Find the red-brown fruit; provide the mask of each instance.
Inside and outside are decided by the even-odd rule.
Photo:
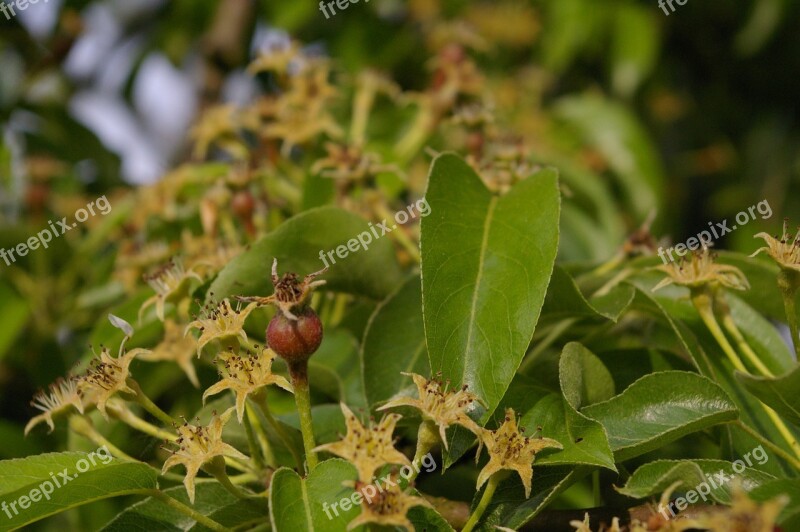
[[[290,364],[307,360],[320,346],[323,336],[323,327],[321,321],[313,309],[308,307],[302,311],[296,313],[298,320],[292,320],[286,317],[282,312],[278,312],[274,318],[269,323],[266,334],[267,343],[272,350]]]

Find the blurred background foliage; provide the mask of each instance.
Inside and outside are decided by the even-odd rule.
[[[270,80],[248,75],[245,68],[262,49],[290,35],[316,53],[333,57],[345,77],[370,67],[386,73],[405,90],[421,91],[430,83],[429,60],[449,39],[462,42],[480,68],[497,103],[497,120],[522,137],[535,162],[559,166],[564,178],[561,261],[601,261],[614,255],[629,234],[655,214],[653,234],[678,242],[766,198],[774,211],[772,219],[755,221],[717,243],[723,248],[753,251],[752,235],[761,230],[777,233],[783,215],[800,221],[800,75],[800,4],[789,0],[691,1],[667,17],[654,1],[612,0],[451,1],[443,0],[365,0],[327,19],[312,0],[194,0],[53,0],[32,5],[10,21],[0,14],[0,247],[9,248],[100,195],[107,194],[115,208],[111,216],[86,222],[93,237],[83,240],[68,234],[9,267],[0,266],[0,459],[57,448],[64,443],[35,434],[23,441],[21,429],[34,411],[27,404],[33,392],[63,373],[102,335],[92,331],[100,310],[119,302],[122,293],[104,290],[116,258],[107,241],[114,225],[137,210],[135,204],[122,198],[119,189],[152,182],[193,155],[187,133],[204,109],[221,102],[247,104]],[[391,115],[379,127],[390,130],[395,123]],[[152,374],[167,389],[171,378]],[[448,144],[431,139],[434,148]]]

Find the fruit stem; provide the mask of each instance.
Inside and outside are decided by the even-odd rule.
[[[416,449],[412,464],[413,464],[412,471],[408,479],[408,486],[414,482],[420,471],[423,460],[428,453],[440,439],[436,424],[430,420],[423,420],[418,429],[418,436]]]
[[[175,420],[158,407],[143,391],[138,383],[132,379],[128,379],[126,384],[136,392],[135,399],[144,409],[163,423],[168,426],[172,426],[176,425]]]
[[[782,269],[778,276],[778,284],[782,294],[783,298],[787,321],[790,331],[793,346],[798,360],[800,360],[800,337],[797,312],[795,302],[795,298],[800,282],[800,275],[786,270]]]
[[[489,479],[486,487],[478,505],[471,515],[468,521],[462,530],[462,532],[471,532],[478,523],[483,514],[490,503],[497,487],[502,480],[507,476],[506,471],[501,471],[492,475]]]
[[[308,379],[308,361],[304,360],[294,363],[288,364],[294,390],[295,400],[298,410],[303,441],[309,473],[318,465],[318,459],[316,453],[312,450],[316,447],[312,423],[310,393]]]

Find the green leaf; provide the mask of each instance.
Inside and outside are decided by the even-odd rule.
[[[197,484],[194,504],[190,503],[185,488],[180,486],[164,490],[165,494],[192,508],[201,514],[229,528],[250,524],[257,524],[265,521],[268,514],[266,499],[240,499],[234,496],[217,482],[203,482]],[[166,505],[157,499],[150,497],[129,507],[104,526],[100,532],[124,532],[132,530],[156,530],[160,532],[177,532],[191,529],[196,532],[209,530],[190,517]]]
[[[45,454],[0,462],[0,500],[8,504],[11,518],[6,514],[0,518],[0,531],[17,528],[71,508],[106,498],[137,493],[157,487],[157,471],[147,464],[110,459],[107,454],[90,454],[78,452],[62,452]],[[47,499],[43,495],[42,488],[46,491],[52,490]],[[23,502],[27,508],[22,507]]]
[[[789,502],[779,515],[778,522],[785,531],[796,530],[800,530],[800,479],[795,478],[791,479],[778,479],[764,484],[755,488],[749,495],[754,500],[762,502],[785,496],[789,498]]]
[[[576,409],[612,398],[615,394],[615,386],[612,375],[600,359],[581,344],[576,342],[570,342],[564,347],[559,364],[559,375],[562,392],[570,405]]]
[[[413,372],[429,377],[430,369],[425,342],[423,318],[420,310],[422,306],[420,276],[415,274],[378,306],[369,321],[362,346],[362,358],[365,390],[370,407],[387,400],[406,388],[413,389],[413,384],[409,378],[400,372]]]
[[[0,313],[3,317],[3,325],[0,329],[0,361],[4,358],[27,323],[30,313],[30,309],[26,301],[22,298],[12,289],[5,284],[0,284]]]
[[[325,332],[322,344],[318,350],[309,361],[309,369],[310,381],[314,383],[315,387],[337,401],[345,402],[353,408],[362,408],[366,406],[357,343],[348,331],[341,329],[335,329]]]
[[[704,377],[693,373],[676,371],[667,371],[650,374],[635,382],[622,393],[607,401],[583,408],[581,412],[603,424],[606,430],[617,461],[626,460],[658,448],[687,434],[721,423],[738,419],[738,409],[719,385]]]
[[[352,482],[357,479],[357,472],[354,466],[341,459],[333,459],[321,462],[305,480],[292,470],[285,468],[278,469],[272,477],[270,493],[270,517],[273,530],[279,532],[345,530],[349,522],[360,514],[360,506],[354,506],[345,511],[340,505],[333,508],[334,504],[354,494],[354,490],[342,484],[348,481]]]
[[[737,371],[735,375],[737,380],[752,394],[790,422],[800,427],[800,405],[797,400],[800,396],[800,364],[786,374],[773,378],[743,374]]]
[[[635,498],[643,498],[664,492],[672,483],[680,481],[677,491],[685,493],[691,490],[697,491],[704,503],[708,499],[724,504],[731,504],[731,480],[736,479],[747,492],[776,478],[771,475],[757,469],[759,461],[749,456],[742,457],[740,465],[721,460],[658,460],[639,467],[622,487],[616,490],[623,494]],[[765,460],[770,459],[761,446],[759,455]]]
[[[472,168],[454,154],[438,156],[432,166],[426,198],[431,208],[430,214],[421,221],[423,308],[426,336],[432,371],[438,372],[455,384],[465,384],[488,404],[487,413],[495,409],[512,379],[531,340],[552,271],[558,244],[559,195],[557,173],[551,169],[543,170],[520,182],[506,196],[496,197],[484,185]]]
[[[274,231],[257,241],[246,251],[227,264],[210,286],[209,293],[213,292],[215,300],[236,295],[253,295],[268,296],[273,290],[270,275],[273,258],[277,258],[279,273],[293,271],[303,275],[322,269],[325,265],[320,257],[320,252],[324,254],[330,269],[323,277],[327,282],[326,287],[332,290],[361,295],[376,299],[384,299],[402,281],[401,272],[396,260],[394,249],[389,239],[383,238],[369,243],[367,249],[359,248],[356,252],[345,251],[349,254],[343,259],[333,253],[332,259],[326,254],[340,246],[346,246],[348,241],[355,239],[363,233],[373,236],[366,221],[357,215],[335,207],[322,207],[309,210],[286,221]]]
[[[631,96],[649,74],[657,63],[660,40],[660,25],[655,17],[657,16],[649,6],[643,6],[626,3],[618,6],[616,10],[615,28],[613,32],[612,59],[612,84],[616,93],[626,97]]]
[[[632,301],[635,294],[635,289],[627,284],[618,285],[607,294],[587,300],[575,281],[565,269],[557,265],[554,269],[542,310],[542,319],[589,318],[607,319],[616,322],[621,314],[625,311]]]
[[[518,476],[514,475],[500,484],[481,522],[480,530],[488,532],[496,529],[495,526],[501,526],[512,529],[517,530],[532,519],[555,500],[563,491],[589,473],[592,468],[588,467],[569,468],[562,466],[535,470],[532,483],[532,496],[526,500],[523,488]]]
[[[600,151],[606,159],[617,176],[624,190],[626,201],[638,221],[644,221],[652,210],[658,208],[664,181],[663,171],[656,151],[644,128],[630,110],[623,105],[593,94],[569,96],[560,100],[556,106],[557,114],[578,130],[588,142]]]

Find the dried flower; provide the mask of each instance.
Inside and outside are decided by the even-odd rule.
[[[362,483],[357,483],[356,488],[362,495],[362,513],[348,524],[347,531],[370,523],[385,526],[400,526],[411,532],[416,529],[407,517],[408,511],[412,508],[418,506],[432,507],[428,501],[420,497],[404,493],[396,482],[392,482],[392,486],[387,486],[376,495],[369,497],[363,488],[367,486]]]
[[[164,307],[166,303],[174,303],[188,296],[192,279],[202,282],[202,278],[191,269],[186,270],[181,260],[173,259],[149,275],[144,276],[145,280],[156,293],[155,295],[145,301],[140,308],[139,315],[140,322],[145,309],[154,303],[156,304],[156,313],[160,321],[164,321]]]
[[[43,412],[30,420],[23,431],[26,436],[36,425],[42,422],[47,422],[51,433],[54,429],[53,416],[69,411],[73,407],[83,414],[84,408],[78,388],[78,380],[72,377],[65,378],[67,379],[59,378],[55,383],[49,384],[49,392],[40,391],[36,394],[30,404],[34,407]]]
[[[245,342],[248,338],[243,328],[245,321],[257,304],[253,303],[240,310],[234,310],[226,297],[218,305],[214,306],[207,305],[203,310],[203,315],[189,324],[184,334],[194,328],[199,329],[201,334],[197,342],[197,356],[199,357],[204,346],[214,340],[227,341],[240,338]]]
[[[708,286],[715,287],[722,286],[738,290],[745,290],[749,288],[749,284],[744,274],[736,267],[729,265],[719,264],[714,261],[714,257],[706,247],[701,252],[693,253],[688,261],[682,259],[680,263],[672,263],[660,265],[654,269],[665,272],[668,276],[654,287],[653,292],[671,284],[689,287],[693,289]]]
[[[763,232],[756,234],[755,237],[764,239],[767,245],[759,249],[750,256],[755,256],[764,250],[782,269],[794,270],[800,273],[800,228],[798,228],[798,232],[793,239],[788,231],[788,219],[784,219],[783,233],[780,239],[776,235],[773,237]]]
[[[325,177],[348,182],[360,182],[384,172],[390,172],[399,173],[399,168],[392,164],[381,164],[380,156],[373,153],[365,153],[361,147],[352,145],[327,142],[325,148],[327,154],[324,158],[317,160],[311,169],[312,173],[319,174]]]
[[[152,351],[139,355],[139,359],[149,362],[167,361],[174,362],[184,371],[190,381],[195,387],[199,387],[199,383],[192,360],[195,354],[195,339],[184,336],[184,328],[171,319],[167,319],[164,323],[164,338]]]
[[[195,143],[194,156],[199,159],[204,159],[207,155],[211,145],[215,144],[232,155],[240,159],[246,158],[248,153],[247,147],[239,135],[240,130],[246,129],[255,131],[260,125],[257,117],[241,110],[230,104],[226,104],[210,108],[204,112],[200,120],[190,131],[190,135]]]
[[[489,462],[480,472],[477,483],[478,489],[494,474],[501,470],[513,470],[518,473],[525,488],[526,499],[530,495],[533,472],[532,464],[537,453],[546,448],[563,448],[559,442],[548,438],[524,436],[524,429],[520,430],[517,425],[517,420],[513,409],[508,408],[504,422],[497,430],[482,430],[482,440],[486,447],[489,455]]]
[[[293,392],[291,384],[282,376],[273,374],[271,367],[276,355],[270,349],[263,349],[260,355],[243,357],[229,353],[224,353],[219,356],[224,368],[219,372],[223,379],[207,389],[203,396],[203,402],[208,397],[219,393],[227,389],[232,390],[236,396],[236,409],[238,421],[242,423],[245,408],[245,404],[247,396],[256,392],[266,386],[274,384],[289,392]]]
[[[237,297],[238,300],[246,302],[254,302],[259,305],[274,304],[288,319],[297,320],[297,316],[292,313],[292,309],[305,303],[313,290],[317,287],[325,284],[326,280],[313,280],[327,271],[327,267],[305,276],[303,281],[299,281],[298,274],[289,271],[279,278],[277,271],[277,258],[273,259],[271,278],[274,288],[274,293],[267,297]]]
[[[376,469],[386,464],[400,464],[412,466],[407,457],[394,448],[393,434],[396,424],[402,416],[395,414],[389,414],[384,416],[376,426],[371,420],[366,428],[345,404],[341,403],[341,408],[345,418],[347,433],[341,441],[318,446],[314,451],[326,451],[341,457],[355,465],[361,481],[370,482]]]
[[[230,418],[233,408],[226,410],[221,416],[214,415],[208,426],[196,426],[185,421],[183,425],[175,427],[179,436],[175,443],[179,446],[177,451],[171,451],[172,455],[165,462],[162,469],[162,474],[166,472],[173,467],[180,464],[187,468],[184,483],[192,505],[195,498],[195,479],[201,467],[217,457],[227,456],[247,460],[247,456],[222,440],[223,428]]]
[[[446,450],[448,446],[445,433],[448,427],[454,424],[461,425],[477,435],[481,435],[481,428],[465,413],[471,409],[478,397],[467,391],[467,385],[460,389],[454,390],[446,390],[447,386],[433,378],[429,380],[422,376],[414,373],[402,373],[411,376],[418,389],[418,399],[407,397],[396,398],[383,405],[379,410],[403,406],[409,406],[420,410],[424,419],[434,422],[439,428],[439,435]]]

